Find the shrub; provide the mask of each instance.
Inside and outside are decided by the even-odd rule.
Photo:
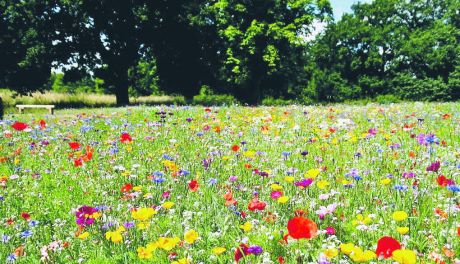
[[[201,87],[200,92],[199,94],[193,97],[192,102],[193,105],[198,105],[211,106],[220,105],[218,106],[225,105],[231,105],[237,103],[237,101],[233,95],[223,94],[214,94],[214,92],[209,88],[210,87],[205,85]]]
[[[390,94],[386,94],[384,95],[380,95],[376,96],[374,100],[378,103],[381,104],[387,104],[400,102],[400,100],[396,95]]]
[[[269,106],[283,106],[296,104],[294,100],[288,100],[280,98],[267,97],[262,100],[262,105]]]
[[[451,92],[448,85],[440,79],[424,78],[419,79],[410,75],[411,74],[404,73],[398,75],[393,81],[394,93],[395,95],[407,100],[420,101],[434,101],[451,100]]]

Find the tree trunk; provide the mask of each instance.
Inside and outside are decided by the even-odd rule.
[[[4,111],[4,107],[3,102],[1,96],[0,99],[0,120],[3,120]]]
[[[129,99],[128,86],[127,82],[123,81],[115,84],[116,106],[125,106],[129,105]]]

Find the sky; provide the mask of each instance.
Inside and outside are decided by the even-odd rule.
[[[373,1],[374,0],[329,0],[332,6],[335,19],[335,21],[338,21],[344,13],[350,13],[351,11],[351,6],[355,3],[359,2],[364,3],[369,3]],[[305,38],[308,40],[312,40],[325,29],[326,24],[318,21],[313,23],[313,31]]]
[[[357,2],[371,2],[371,0],[330,0],[330,2],[333,8],[334,16],[336,20],[340,19],[341,15],[345,13],[351,12],[351,5]]]

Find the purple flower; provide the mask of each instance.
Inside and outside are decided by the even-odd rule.
[[[300,181],[295,182],[295,186],[302,187],[306,187],[312,184],[313,180],[314,179],[308,178],[304,179],[303,179]]]
[[[91,215],[97,212],[97,209],[89,206],[84,205],[77,210],[76,215],[77,219],[76,220],[77,225],[82,226],[86,226],[90,225],[94,223],[94,219]]]
[[[262,253],[263,251],[263,250],[260,246],[256,245],[253,245],[248,248],[248,253],[251,254],[258,255]]]
[[[234,182],[238,180],[238,177],[236,176],[230,176],[228,180],[231,182]]]
[[[438,161],[431,163],[431,165],[426,168],[426,171],[437,172],[438,172],[438,171],[440,167],[440,162]]]
[[[439,144],[439,139],[433,134],[428,134],[426,135],[422,133],[417,136],[417,140],[420,145],[424,145],[427,146],[434,143]]]
[[[414,178],[415,177],[415,173],[413,172],[404,172],[402,176],[405,178]]]
[[[368,131],[369,134],[375,136],[377,133],[377,129],[375,128],[370,128]]]
[[[135,226],[134,222],[125,222],[124,225],[125,228],[128,229],[133,228]]]

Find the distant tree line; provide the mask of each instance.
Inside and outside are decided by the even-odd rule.
[[[32,0],[24,1],[0,0],[0,87],[7,87],[20,93],[46,89],[72,91],[81,90],[115,94],[119,105],[129,104],[129,95],[178,94],[188,97],[225,94],[233,96],[242,103],[258,104],[265,98],[303,102],[339,102],[352,99],[370,98],[380,95],[389,95],[408,100],[458,100],[460,96],[460,0],[375,0],[371,3],[360,3],[353,5],[351,14],[346,14],[338,21],[334,21],[331,6],[328,0],[131,0],[118,1],[106,0]],[[309,38],[314,25],[323,22],[327,28],[313,39]],[[63,69],[63,74],[51,74],[51,68]]]

